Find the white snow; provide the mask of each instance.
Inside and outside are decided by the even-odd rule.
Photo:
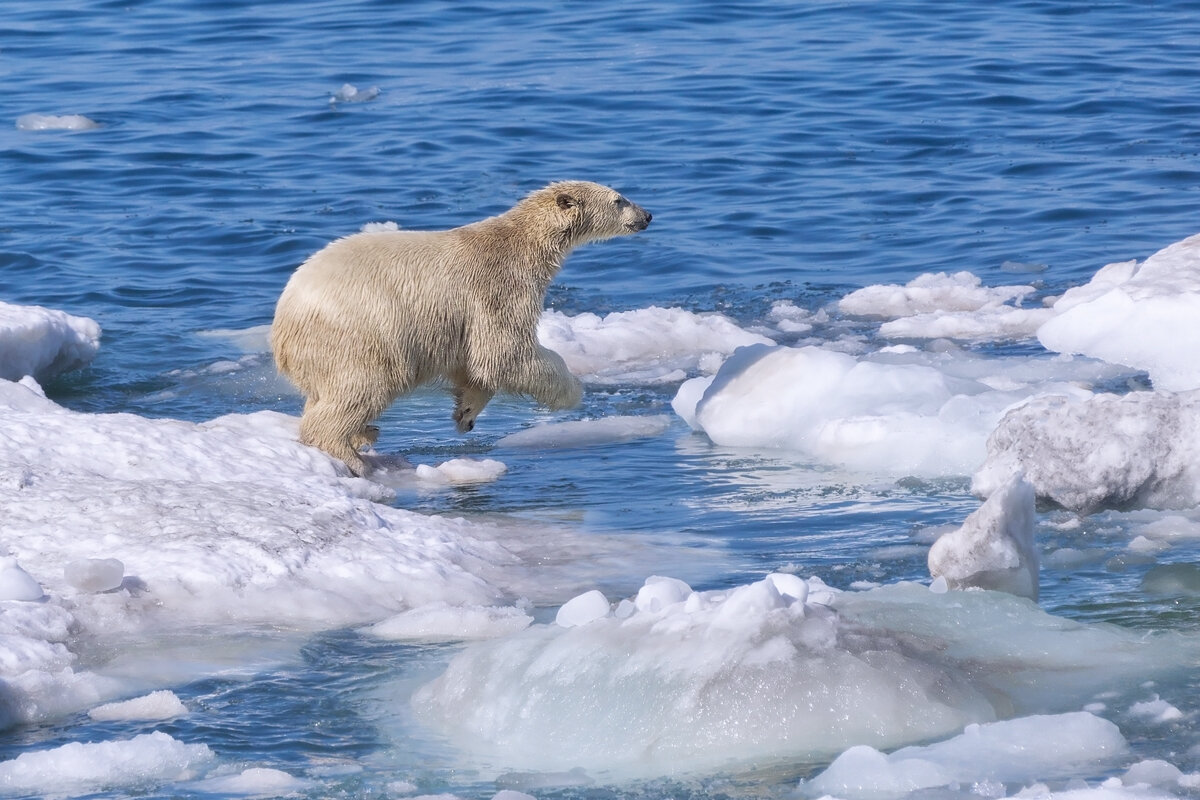
[[[799,785],[803,796],[816,797],[826,794],[849,800],[879,800],[902,797],[912,792],[956,785],[989,782],[1025,784],[1070,776],[1080,771],[1102,768],[1127,752],[1129,747],[1115,724],[1083,711],[1058,715],[1041,715],[990,723],[969,725],[960,735],[931,745],[906,747],[887,755],[867,745],[854,746],[840,755],[819,775]]]
[[[934,577],[944,577],[952,588],[979,587],[1001,590],[1038,600],[1039,559],[1034,540],[1034,528],[1036,521],[1035,496],[1033,487],[1019,474],[995,491],[979,509],[971,514],[960,528],[942,535],[931,547],[928,557],[930,574]]]
[[[1200,234],[1163,248],[1140,264],[1125,261],[1102,268],[1088,284],[1067,291],[1054,305],[1055,316],[1039,329],[1038,338],[1046,348],[1065,353],[1078,353],[1148,371],[1156,389],[1171,391],[1200,389],[1200,361],[1194,356],[1200,349]]]
[[[39,381],[44,381],[58,374],[80,368],[90,363],[98,351],[101,332],[99,325],[91,319],[74,316],[58,310],[32,306],[19,306],[0,301],[0,380],[17,381],[28,375]]]
[[[98,123],[83,115],[78,114],[58,115],[51,115],[36,113],[29,113],[17,117],[16,128],[23,131],[82,131],[94,129],[100,127]]]
[[[159,690],[144,696],[123,701],[104,704],[91,709],[87,712],[90,718],[97,721],[125,721],[129,720],[162,721],[186,715],[188,711],[178,696],[168,690]]]
[[[186,744],[162,732],[138,735],[132,739],[84,743],[75,742],[52,749],[26,752],[14,759],[0,763],[0,794],[35,794],[41,796],[76,796],[107,790],[144,791],[162,783],[190,779],[213,762],[216,756],[205,744]]]
[[[1000,714],[1020,716],[1029,709],[1076,709],[1103,687],[1160,671],[1176,674],[1191,667],[1198,646],[1179,637],[1157,637],[1106,626],[1091,627],[1046,615],[1025,599],[988,591],[934,593],[914,584],[891,585],[862,592],[834,592],[817,579],[781,574],[727,590],[695,592],[683,582],[655,576],[637,594],[614,605],[600,592],[587,593],[562,606],[557,624],[537,625],[499,639],[469,644],[439,677],[416,692],[416,713],[466,751],[516,770],[561,771],[577,767],[618,778],[735,769],[740,765],[829,758],[857,744],[886,748],[952,735],[968,724],[995,721]]]
[[[1040,496],[1079,513],[1091,513],[1102,507],[1145,506],[1164,509],[1190,508],[1200,503],[1200,391],[1174,393],[1141,391],[1122,395],[1081,393],[1073,397],[1053,395],[1035,397],[1005,414],[987,441],[987,458],[973,477],[972,490],[980,496],[989,496],[1018,472],[1023,472]]]
[[[505,447],[538,449],[583,447],[623,442],[641,438],[652,438],[662,434],[669,428],[671,417],[664,415],[643,416],[616,416],[536,425],[503,437],[497,441],[496,447]]]
[[[652,307],[611,313],[604,316],[588,313],[571,316],[552,310],[545,311],[539,323],[538,337],[542,344],[562,355],[570,371],[589,384],[650,384],[675,382],[697,372],[714,373],[723,358],[740,346],[771,341],[764,336],[744,330],[726,316],[715,313],[699,314],[682,309]]]

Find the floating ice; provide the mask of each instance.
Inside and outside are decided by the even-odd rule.
[[[227,796],[261,796],[272,797],[289,796],[304,792],[313,787],[313,782],[293,776],[287,772],[270,768],[249,768],[238,774],[211,778],[186,784],[185,788],[208,794]]]
[[[960,735],[932,745],[902,748],[888,755],[866,745],[855,746],[840,755],[822,773],[800,785],[802,795],[816,797],[827,794],[846,800],[879,800],[902,797],[913,792],[961,784],[977,784],[987,781],[1022,784],[1067,777],[1084,770],[1103,768],[1128,751],[1128,745],[1115,724],[1083,711],[1058,715],[1040,715],[999,722],[969,725]]]
[[[987,383],[918,361],[919,355],[889,354],[866,360],[819,348],[754,345],[737,350],[712,379],[697,378],[682,384],[672,405],[678,414],[716,443],[725,446],[794,450],[819,462],[899,476],[969,475],[984,458],[986,437],[1007,406],[1022,398],[1031,389],[994,388]]]
[[[611,609],[609,602],[602,593],[597,590],[592,590],[573,598],[562,605],[556,615],[555,623],[560,627],[569,628],[586,625],[604,618],[610,613]]]
[[[635,383],[653,384],[674,382],[697,372],[714,372],[724,357],[740,346],[757,343],[771,343],[766,337],[744,330],[726,316],[717,313],[699,314],[680,309],[652,307],[603,315],[588,313],[571,316],[552,310],[545,311],[538,325],[538,337],[542,344],[560,354],[571,371],[586,382],[594,384]]]
[[[1139,266],[1135,261],[1110,264],[1099,271],[1087,285],[1067,291],[1054,305],[1055,316],[1039,329],[1038,338],[1046,348],[1065,353],[1078,353],[1148,371],[1156,389],[1172,391],[1200,389],[1200,360],[1194,356],[1200,349],[1200,235],[1196,235],[1154,253]]]
[[[1184,714],[1175,706],[1155,695],[1151,700],[1135,703],[1129,708],[1129,713],[1134,716],[1139,717],[1148,722],[1156,724],[1163,724],[1180,720],[1184,718]]]
[[[685,584],[653,578],[634,600],[622,601],[614,613],[604,595],[589,593],[563,607],[573,625],[535,625],[515,635],[470,645],[452,660],[444,674],[415,693],[417,715],[448,735],[455,744],[509,770],[562,771],[576,766],[621,777],[733,769],[745,763],[827,759],[858,743],[882,749],[950,735],[973,722],[992,722],[998,717],[1078,708],[1100,690],[1153,672],[1178,674],[1194,662],[1197,646],[1180,637],[1156,637],[1105,626],[1092,627],[1046,615],[1028,600],[986,591],[934,594],[917,585],[895,585],[863,592],[833,592],[818,580],[783,574],[725,591],[691,592]]]
[[[1035,290],[1032,286],[1023,285],[1017,286],[982,287],[980,278],[968,272],[949,273],[929,273],[918,276],[905,285],[873,285],[855,291],[842,298],[837,305],[841,312],[856,316],[891,318],[909,317],[919,314],[946,311],[975,311],[980,309],[1020,301]]]
[[[42,382],[58,374],[80,368],[91,361],[99,349],[100,326],[91,319],[69,315],[61,311],[34,306],[21,306],[0,302],[0,379],[14,381],[28,375]]]
[[[582,447],[628,441],[641,438],[652,438],[663,434],[670,425],[670,417],[663,415],[645,416],[616,416],[537,425],[501,438],[496,442],[497,447],[531,448],[536,449]]]
[[[532,623],[532,618],[519,609],[512,607],[453,606],[444,602],[436,602],[392,616],[365,629],[370,634],[383,639],[430,641],[458,641],[499,637],[522,630]]]
[[[345,102],[356,103],[374,100],[380,94],[380,90],[376,85],[364,90],[360,90],[352,84],[346,83],[336,92],[330,98],[330,103]]]
[[[931,547],[928,557],[930,574],[934,577],[944,577],[951,588],[978,587],[1000,590],[1037,600],[1039,566],[1038,555],[1034,542],[1034,528],[1036,521],[1035,496],[1033,487],[1019,474],[995,491],[979,509],[970,515],[961,527],[940,537]]]
[[[192,779],[200,769],[208,767],[216,758],[205,744],[185,744],[162,732],[138,735],[134,739],[88,743],[72,743],[48,750],[26,752],[14,759],[0,763],[0,794],[32,794],[40,796],[78,796],[103,791],[144,791],[162,783]]]
[[[17,117],[16,128],[23,131],[82,131],[94,129],[100,127],[98,123],[83,115],[76,114],[64,115],[50,115],[35,113],[30,113]]]
[[[89,710],[89,717],[97,721],[125,721],[129,720],[150,721],[162,721],[186,715],[188,711],[178,696],[168,690],[159,690],[144,696],[124,701],[104,704]]]
[[[1102,394],[1069,397],[1057,395],[1036,397],[1006,413],[987,441],[987,459],[974,476],[972,489],[981,496],[988,497],[1020,470],[1033,485],[1038,496],[1083,514],[1105,507],[1143,506],[1164,509],[1192,507],[1200,503],[1200,391],[1175,394],[1160,392],[1135,392],[1124,395]]]
[[[416,477],[425,482],[442,485],[466,485],[484,483],[495,481],[507,471],[507,466],[502,462],[492,459],[455,458],[434,466],[428,465],[418,465],[415,469]]]

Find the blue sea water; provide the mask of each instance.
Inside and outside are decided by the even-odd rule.
[[[553,179],[576,178],[609,183],[655,214],[648,232],[577,251],[550,290],[549,305],[571,314],[666,306],[720,312],[753,326],[778,299],[815,309],[859,286],[908,280],[923,272],[969,270],[989,285],[1034,279],[1044,296],[1084,282],[1104,263],[1142,257],[1200,230],[1200,5],[1193,2],[742,2],[472,2],[145,0],[7,0],[0,11],[0,300],[53,307],[95,318],[105,331],[95,364],[49,384],[49,395],[70,408],[197,420],[267,408],[296,413],[300,401],[269,382],[222,378],[204,369],[239,352],[211,331],[264,325],[291,270],[327,241],[383,219],[411,228],[446,228],[504,210],[520,195]],[[911,546],[913,529],[957,522],[978,505],[963,479],[856,487],[820,483],[791,460],[714,448],[676,419],[669,437],[577,451],[505,454],[509,475],[479,488],[399,498],[400,504],[431,512],[569,517],[590,531],[684,535],[691,546],[721,554],[709,587],[738,583],[790,563],[846,583],[925,577],[924,551]],[[288,770],[324,758],[370,768],[336,783],[340,796],[376,796],[413,762],[390,766],[394,748],[360,706],[373,688],[444,662],[447,650],[371,642],[352,632],[332,631],[304,642],[299,666],[175,688],[205,711],[164,728],[231,757]],[[419,396],[387,412],[380,448],[426,458],[489,453],[497,437],[549,416],[517,401],[499,401],[466,440],[454,435],[443,398]],[[1074,618],[1148,628],[1192,626],[1192,609],[1139,596],[1136,573],[1095,569],[1046,577],[1042,606]],[[670,386],[592,390],[578,416],[670,413]],[[59,743],[139,730],[77,721],[0,734],[0,758]],[[651,796],[773,793],[795,774],[711,786],[658,787]],[[86,115],[100,126],[77,132],[19,130],[15,120],[27,113]],[[489,798],[495,788],[431,768],[420,788]],[[1183,734],[1142,743],[1149,755],[1186,750],[1195,742]],[[345,83],[379,94],[361,103],[336,98]],[[637,588],[641,574],[612,577]]]

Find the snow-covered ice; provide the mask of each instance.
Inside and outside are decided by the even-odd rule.
[[[552,310],[545,311],[538,326],[538,337],[542,344],[560,354],[571,371],[588,384],[632,383],[651,384],[678,381],[695,372],[713,373],[724,357],[742,345],[771,343],[765,336],[742,329],[728,317],[717,313],[700,314],[677,308],[652,307],[612,313],[602,316],[587,312],[572,316]]]
[[[0,301],[0,380],[17,381],[28,375],[41,382],[61,373],[77,369],[90,363],[98,351],[101,332],[99,325],[91,319],[71,315],[59,310],[32,306],[19,306]]]
[[[695,592],[681,582],[654,577],[635,597],[612,604],[601,592],[588,592],[563,605],[557,624],[536,625],[504,638],[471,644],[413,698],[417,713],[463,749],[520,770],[559,771],[581,766],[591,773],[622,777],[736,768],[740,764],[831,757],[856,744],[885,748],[949,736],[966,726],[1041,709],[1076,710],[1102,686],[1155,672],[1166,675],[1186,669],[1197,647],[1178,637],[1153,637],[1104,626],[1089,626],[1046,615],[1025,599],[987,591],[935,594],[916,584],[898,584],[860,592],[834,592],[818,579],[781,574],[726,590]]]
[[[1144,506],[1163,509],[1190,508],[1200,503],[1200,391],[1175,393],[1142,391],[1122,395],[1110,394],[1048,395],[1035,397],[1006,413],[988,439],[986,460],[973,477],[973,492],[987,497],[1020,471],[1034,486],[1038,496],[1080,513],[1090,513],[1104,507]]]
[[[943,534],[931,547],[928,557],[930,573],[935,578],[944,577],[951,588],[978,587],[1001,590],[1038,600],[1039,556],[1034,540],[1036,517],[1034,489],[1021,474],[1016,474],[1008,483],[996,490],[978,510],[971,514],[960,528]]]
[[[1171,391],[1200,389],[1200,361],[1194,355],[1200,351],[1200,233],[1162,249],[1141,263],[1123,262],[1108,265],[1099,271],[1088,284],[1068,290],[1054,305],[1055,316],[1038,329],[1038,339],[1049,349],[1065,353],[1078,353],[1148,371],[1156,389]]]
[[[49,797],[86,795],[106,790],[143,791],[165,782],[191,779],[214,762],[216,757],[208,745],[184,743],[160,731],[137,736],[131,739],[83,743],[75,742],[51,749],[26,752],[14,759],[0,763],[0,794],[32,794]]]

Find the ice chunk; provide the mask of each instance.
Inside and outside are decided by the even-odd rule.
[[[1004,410],[1016,398],[969,379],[958,378],[927,365],[866,360],[814,347],[791,348],[754,345],[740,349],[730,357],[707,387],[697,382],[684,384],[672,405],[678,414],[716,443],[727,446],[793,450],[820,461],[870,472],[926,476],[971,473],[984,458],[986,435]],[[699,394],[694,410],[687,406]]]
[[[987,307],[1018,301],[1034,291],[1033,286],[982,287],[980,278],[967,272],[951,273],[929,273],[918,276],[905,285],[873,285],[855,291],[838,301],[839,310],[849,315],[889,318],[911,317],[919,314],[943,311],[974,311]]]
[[[58,374],[80,368],[91,361],[99,349],[100,326],[89,318],[73,316],[61,311],[33,306],[21,306],[0,302],[0,379],[16,382],[28,374],[41,383]]]
[[[691,592],[683,602],[622,604],[623,613],[609,614],[607,601],[597,591],[586,626],[534,625],[513,636],[471,644],[453,658],[442,676],[418,690],[412,701],[419,717],[449,736],[458,747],[514,770],[560,771],[578,767],[632,777],[734,769],[739,765],[828,759],[858,743],[882,749],[953,735],[969,723],[993,722],[1000,716],[1074,710],[1104,689],[1156,675],[1181,675],[1192,668],[1200,645],[1180,636],[1151,636],[1110,626],[1089,626],[1047,615],[1026,599],[986,591],[934,594],[915,584],[887,586],[863,592],[836,592],[809,578],[807,602],[790,579],[776,576],[727,590]],[[1030,720],[1026,727],[1001,729],[995,735],[1016,741],[1039,730],[1061,750],[1031,746],[1055,763],[1065,763],[1070,746],[1091,747],[1116,728],[1095,718],[1065,716],[1062,729]],[[683,594],[682,586],[666,584],[672,601]],[[1079,742],[1063,731],[1088,731]]]
[[[0,784],[6,792],[44,796],[83,795],[107,790],[144,791],[165,782],[192,779],[199,769],[209,766],[216,757],[205,744],[185,744],[162,732],[138,735],[134,739],[88,743],[70,743],[54,749],[26,752],[14,759],[0,763]]]
[[[134,720],[157,721],[167,720],[186,715],[188,710],[176,695],[168,690],[159,690],[144,696],[124,701],[105,704],[89,710],[88,714],[90,718],[99,721]]]
[[[36,113],[30,113],[17,117],[16,128],[23,131],[83,131],[98,128],[99,124],[86,116],[78,114],[58,115],[51,115]]]
[[[40,584],[27,572],[20,565],[14,557],[0,558],[0,600],[29,601],[36,601],[44,598],[44,592]]]
[[[186,784],[186,788],[208,794],[227,796],[257,796],[274,797],[289,796],[306,791],[313,786],[313,781],[298,778],[279,769],[257,767],[244,770],[238,774],[211,778]]]
[[[1036,397],[1005,414],[987,441],[987,459],[974,476],[972,489],[986,498],[1007,482],[1014,473],[1022,470],[1039,496],[1079,513],[1090,513],[1104,507],[1190,508],[1200,503],[1200,391],[1175,394],[1160,392],[1134,392],[1126,395],[1096,394],[1082,399],[1056,395]]]
[[[555,621],[558,626],[568,628],[586,625],[607,616],[611,610],[610,604],[606,597],[598,590],[592,590],[573,598],[561,606],[557,613]]]
[[[1134,703],[1129,710],[1130,714],[1155,724],[1163,724],[1180,720],[1184,717],[1183,713],[1175,706],[1155,695],[1151,700]]]
[[[345,102],[355,103],[371,101],[378,97],[380,90],[376,85],[364,90],[360,90],[352,84],[344,83],[330,99],[330,103]]]
[[[642,588],[638,591],[634,604],[638,611],[654,613],[662,610],[670,606],[687,600],[692,591],[690,586],[684,582],[673,578],[657,576],[653,576],[646,579]]]
[[[444,602],[428,604],[396,615],[366,628],[367,632],[382,639],[433,641],[455,641],[497,637],[522,630],[533,622],[532,618],[518,608],[511,607],[453,606]]]
[[[981,507],[970,515],[961,527],[940,537],[931,547],[928,558],[930,574],[935,578],[944,577],[952,588],[979,587],[1000,590],[1037,600],[1039,567],[1038,554],[1034,544],[1034,528],[1036,520],[1034,488],[1018,474],[991,495]]]
[[[603,315],[588,313],[571,316],[552,310],[545,311],[538,326],[538,337],[542,344],[560,354],[571,371],[586,382],[596,384],[627,383],[665,383],[679,380],[696,371],[714,372],[723,357],[742,345],[772,342],[765,337],[742,329],[732,319],[716,313],[700,314],[677,308],[652,307]]]
[[[903,748],[887,755],[869,746],[856,746],[843,753],[823,772],[799,786],[803,795],[813,797],[826,794],[849,800],[880,800],[901,797],[915,791],[987,781],[1026,784],[1034,781],[1068,777],[1086,768],[1102,767],[1128,751],[1128,745],[1115,724],[1083,711],[1051,716],[1044,715],[968,726],[962,734],[933,745]]]
[[[541,449],[582,447],[621,442],[642,438],[651,438],[663,434],[670,425],[670,417],[665,415],[646,416],[617,416],[537,425],[501,438],[497,443],[497,447],[512,447]]]
[[[99,559],[87,558],[69,561],[64,568],[64,576],[68,584],[81,591],[95,593],[109,591],[121,587],[124,575],[124,565],[120,560],[112,558]]]
[[[1088,285],[1067,291],[1054,306],[1055,316],[1039,329],[1038,338],[1046,348],[1065,353],[1078,353],[1148,371],[1156,389],[1178,391],[1200,388],[1200,361],[1194,355],[1200,351],[1200,235],[1195,235],[1153,254],[1139,266],[1134,261],[1110,265],[1099,271]]]
[[[436,466],[418,465],[415,471],[417,477],[426,482],[444,485],[466,485],[490,482],[496,480],[507,471],[507,466],[502,462],[492,459],[455,458],[442,463]]]

